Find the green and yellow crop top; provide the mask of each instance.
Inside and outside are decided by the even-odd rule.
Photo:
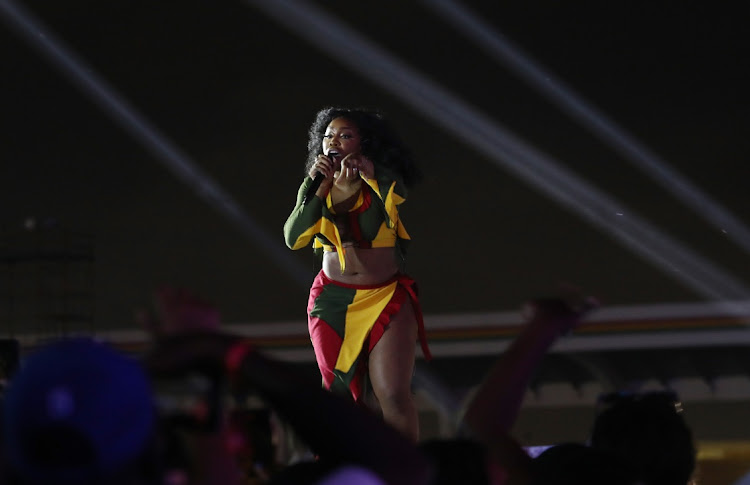
[[[330,192],[325,201],[316,196],[305,205],[303,202],[305,195],[312,182],[312,178],[306,177],[299,190],[295,207],[284,225],[285,242],[289,248],[296,250],[307,246],[314,237],[312,248],[330,251],[337,251],[342,271],[345,267],[345,251],[344,242],[351,242],[353,246],[363,248],[394,247],[402,261],[410,238],[400,219],[398,208],[406,199],[406,189],[400,181],[388,173],[387,169],[377,168],[375,179],[365,179],[357,201],[351,210],[344,214],[337,214],[333,211]]]

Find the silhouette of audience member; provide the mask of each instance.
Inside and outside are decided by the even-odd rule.
[[[274,483],[303,483],[310,484],[332,478],[334,474],[348,467],[354,467],[377,478],[387,485],[428,485],[432,470],[428,461],[412,442],[377,416],[341,396],[328,392],[286,363],[272,358],[253,348],[250,342],[239,336],[216,332],[198,332],[160,338],[146,360],[153,375],[169,376],[187,372],[204,372],[208,374],[227,376],[231,392],[241,395],[252,389],[282,418],[292,426],[294,430],[318,456],[317,461],[304,463],[281,472]]]
[[[563,443],[549,448],[532,460],[531,469],[531,485],[634,485],[636,481],[632,470],[626,462],[613,454],[578,443]]]
[[[106,484],[159,483],[161,478],[155,452],[155,430],[157,421],[149,379],[137,362],[102,343],[89,339],[71,339],[52,343],[30,355],[10,381],[3,402],[3,455],[5,466],[3,483],[17,484]]]
[[[436,468],[435,478],[430,485],[485,485],[493,483],[489,474],[487,451],[483,444],[475,440],[464,438],[457,438],[453,439],[433,439],[422,442],[420,446],[425,453],[432,458]]]
[[[614,393],[601,396],[598,404],[602,409],[596,417],[590,439],[590,443],[592,447],[610,452],[626,460],[633,466],[638,480],[646,485],[685,485],[691,480],[696,464],[696,451],[691,431],[684,418],[680,401],[675,393],[667,391],[660,391],[637,394],[625,393]]]
[[[171,378],[197,373],[226,382],[236,395],[245,395],[251,390],[257,393],[317,455],[317,460],[290,467],[270,478],[276,485],[367,483],[382,485],[503,484],[571,483],[575,475],[585,485],[605,471],[619,470],[619,462],[602,449],[580,450],[571,446],[554,448],[532,461],[509,433],[535,368],[555,341],[573,329],[592,306],[591,301],[575,304],[558,299],[532,300],[523,309],[528,323],[490,370],[481,386],[468,402],[461,423],[467,436],[423,443],[419,448],[373,414],[325,390],[297,373],[294,368],[260,353],[243,337],[219,332],[219,315],[214,307],[185,291],[164,288],[157,293],[158,327],[152,328],[155,340],[146,362],[153,377]],[[137,362],[91,339],[74,339],[53,344],[32,355],[10,382],[3,412],[3,443],[9,478],[2,483],[33,485],[39,483],[115,484],[163,483],[163,451],[155,451],[163,432],[154,431],[163,422],[156,413],[150,381]],[[200,441],[199,452],[190,454],[200,472],[191,476],[191,483],[236,483],[226,451],[220,450],[226,436],[218,433]],[[625,472],[605,483],[631,485]],[[557,481],[551,482],[544,474],[556,468]],[[609,462],[609,468],[598,467]]]
[[[154,347],[145,358],[152,377],[169,378],[196,373],[226,381],[229,392],[239,396],[254,392],[317,454],[317,460],[285,468],[271,477],[271,483],[286,484],[316,484],[353,483],[347,477],[358,476],[362,483],[381,483],[385,485],[428,485],[433,470],[428,461],[414,443],[374,414],[351,401],[321,388],[318,381],[310,380],[288,364],[265,355],[253,347],[251,342],[237,335],[219,332],[219,316],[213,306],[185,291],[168,289],[157,292],[157,306],[160,311],[162,323],[156,326],[167,327],[173,331],[154,332]]]
[[[552,345],[560,338],[574,329],[588,312],[597,306],[597,302],[591,298],[576,297],[570,299],[554,298],[531,299],[521,308],[525,324],[518,335],[490,368],[479,387],[465,405],[459,424],[461,429],[458,437],[451,439],[437,439],[424,442],[420,446],[432,460],[437,471],[434,485],[459,483],[468,485],[503,484],[517,484],[528,483],[530,479],[531,458],[510,434],[511,428],[517,417],[526,391],[536,369]]]
[[[524,397],[534,373],[549,350],[558,340],[572,331],[590,311],[599,305],[594,298],[576,295],[566,298],[539,298],[528,301],[522,306],[522,315],[526,323],[518,335],[490,369],[477,390],[467,403],[461,421],[462,430],[468,436],[483,444],[487,452],[487,466],[490,483],[512,483],[525,482],[529,479],[530,459],[509,433],[518,415]]]

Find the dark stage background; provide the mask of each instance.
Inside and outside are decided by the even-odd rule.
[[[406,203],[403,216],[414,242],[407,269],[419,282],[426,314],[515,310],[526,297],[554,291],[564,283],[597,295],[607,306],[706,300],[679,280],[679,273],[660,269],[489,159],[483,152],[331,56],[341,45],[313,47],[248,1],[42,1],[18,2],[34,14],[157,130],[216,182],[277,246],[283,256],[312,277],[315,265],[311,251],[290,252],[284,247],[281,228],[294,202],[306,155],[306,131],[317,109],[328,104],[378,106],[388,113],[417,156],[427,178]],[[89,307],[95,328],[130,328],[134,308],[149,304],[152,288],[164,283],[191,288],[219,305],[226,321],[243,323],[304,320],[307,286],[282,270],[268,251],[200,197],[17,34],[8,20],[0,30],[0,219],[6,256],[36,237],[65,247],[65,240],[46,225],[91,236],[91,260],[73,262],[69,268],[94,295]],[[546,2],[463,2],[472,11],[742,221],[750,224],[746,194],[749,155],[746,5],[742,3]],[[746,285],[750,282],[750,257],[719,228],[711,226],[600,140],[590,134],[421,2],[368,2],[328,1],[315,4],[603,191],[623,201],[624,217],[636,213]],[[45,270],[5,259],[5,289],[12,278],[28,278],[27,293],[13,298],[40,298],[34,282]],[[19,332],[29,328],[19,305],[9,309],[6,297],[6,322]]]

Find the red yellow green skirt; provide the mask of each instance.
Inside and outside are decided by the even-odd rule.
[[[398,313],[407,298],[411,299],[418,325],[418,335],[425,358],[431,358],[426,339],[423,317],[417,294],[416,282],[405,274],[396,275],[393,279],[377,285],[352,285],[330,280],[321,269],[313,283],[308,303],[308,328],[325,389],[351,395],[357,402],[362,396],[367,357],[382,336],[393,316]]]

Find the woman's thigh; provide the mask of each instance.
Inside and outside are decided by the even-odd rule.
[[[407,298],[397,314],[392,319],[382,336],[371,352],[369,358],[369,375],[376,396],[383,397],[387,394],[393,394],[410,391],[415,358],[415,346],[418,328],[411,301]]]

